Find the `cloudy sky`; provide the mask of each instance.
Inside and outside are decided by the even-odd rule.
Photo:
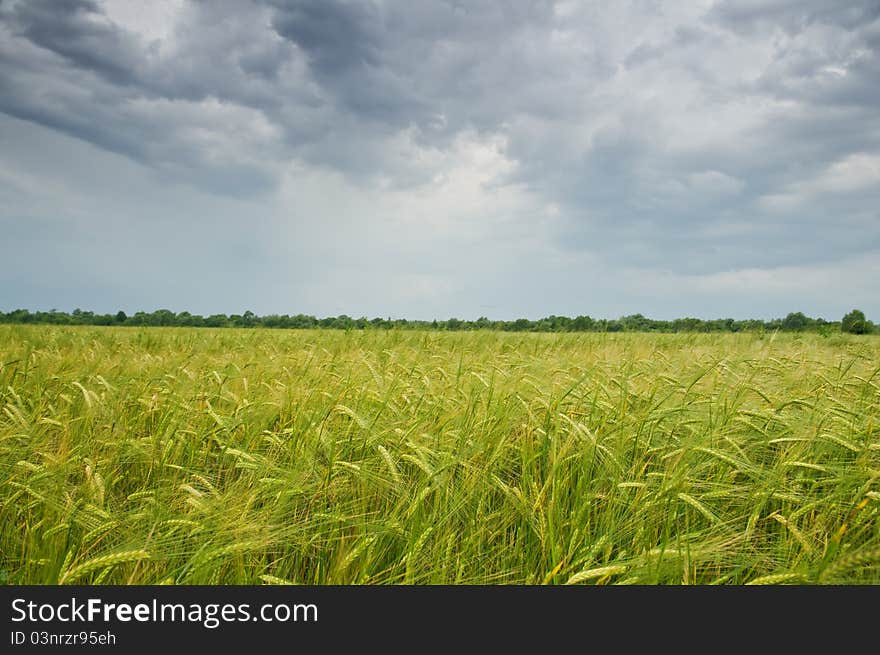
[[[771,318],[795,311],[835,320],[855,306],[880,321],[880,0],[705,0],[605,2],[498,0],[210,0],[0,0],[0,308],[191,311],[442,318],[536,318],[548,315]]]

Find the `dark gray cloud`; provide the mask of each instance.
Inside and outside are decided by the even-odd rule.
[[[54,53],[65,60],[71,66],[93,71],[115,84],[125,85],[137,82],[137,70],[142,64],[142,52],[132,44],[130,36],[108,24],[98,21],[102,15],[100,7],[94,0],[38,0],[14,5],[9,16],[13,34],[24,38],[39,47]]]
[[[381,63],[379,54],[383,44],[382,20],[377,7],[369,3],[348,3],[337,0],[307,0],[300,2],[275,4],[277,9],[272,21],[273,28],[282,36],[297,44],[308,56],[311,67],[318,77],[333,84],[341,76],[347,76],[350,72],[359,73],[367,66],[378,67]]]
[[[152,167],[169,180],[180,180],[215,192],[234,195],[265,192],[274,186],[274,177],[264,165],[277,157],[277,151],[267,145],[272,127],[261,105],[271,106],[273,96],[270,83],[250,84],[251,75],[236,63],[243,57],[253,65],[273,49],[246,46],[244,25],[230,31],[222,25],[209,24],[200,33],[206,48],[184,38],[180,47],[163,47],[111,21],[97,2],[81,0],[67,3],[36,0],[13,3],[0,9],[0,110],[11,116],[44,125]],[[243,47],[226,49],[230,36]],[[193,6],[190,11],[199,16],[208,9]],[[180,28],[185,38],[192,25]]]
[[[560,303],[578,288],[568,271],[633,270],[608,286],[646,277],[711,289],[771,279],[748,271],[826,271],[866,266],[880,251],[880,7],[876,1],[834,2],[779,0],[669,4],[636,0],[599,6],[576,2],[267,0],[201,2],[176,0],[146,5],[119,0],[9,0],[0,4],[0,107],[10,135],[18,121],[38,127],[41,140],[54,133],[89,145],[85,158],[120,157],[135,163],[157,189],[189,189],[169,211],[185,222],[206,195],[223,197],[247,215],[273,216],[272,257],[344,254],[364,267],[375,266],[374,285],[392,285],[394,260],[401,263],[399,306],[437,307],[465,296],[465,268],[487,277],[468,307],[487,305],[483,292],[502,298],[512,313],[518,302],[516,262],[541,252],[531,284],[557,285]],[[0,161],[0,199],[31,207],[35,227],[50,208],[33,197],[43,162],[20,172]],[[339,295],[366,296],[338,277],[325,283]],[[611,298],[645,299],[630,288],[607,293],[604,306],[621,309]],[[22,211],[0,215],[22,237]],[[97,225],[116,200],[90,207]],[[264,287],[286,288],[269,274]]]
[[[821,24],[839,27],[849,30],[857,30],[880,18],[880,5],[874,0],[841,0],[831,3],[820,0],[722,0],[715,5],[709,13],[710,18],[734,30],[749,32],[762,29],[768,30],[781,29],[791,33],[799,32],[814,24]]]

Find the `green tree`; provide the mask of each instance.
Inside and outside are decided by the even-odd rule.
[[[863,312],[857,309],[853,309],[842,318],[841,325],[841,330],[846,333],[855,334],[865,334],[869,332],[869,325]]]
[[[808,326],[809,320],[802,312],[797,312],[795,313],[789,313],[782,321],[782,329],[792,331],[801,331]]]

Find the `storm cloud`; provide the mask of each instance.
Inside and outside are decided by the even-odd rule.
[[[556,314],[771,317],[797,311],[833,319],[855,306],[880,319],[880,138],[880,2],[761,0],[667,3],[644,0],[602,4],[577,2],[266,0],[231,1],[7,0],[0,2],[0,231],[2,308],[129,310],[163,307],[204,313],[242,311],[409,317],[507,318]]]

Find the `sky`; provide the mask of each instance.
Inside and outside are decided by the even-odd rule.
[[[538,0],[234,0],[0,0],[0,310],[185,311],[202,314],[243,312],[409,318],[507,319],[555,315],[772,318],[796,311],[836,321],[853,307],[880,321],[880,0],[717,0],[586,2]]]

